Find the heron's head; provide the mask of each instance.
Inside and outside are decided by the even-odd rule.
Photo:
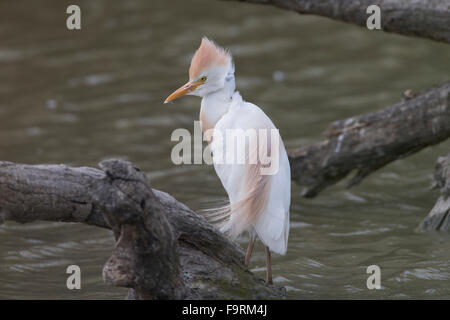
[[[205,37],[203,37],[200,46],[192,58],[189,70],[189,81],[184,85],[175,91],[166,99],[164,103],[167,103],[180,97],[186,95],[193,95],[203,97],[213,92],[223,89],[227,80],[232,76],[234,81],[234,68],[231,55],[228,51],[218,46],[213,42]]]

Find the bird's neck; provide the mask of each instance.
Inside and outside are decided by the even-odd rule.
[[[209,129],[213,129],[218,121],[228,112],[233,100],[233,95],[235,91],[235,87],[233,83],[232,87],[231,85],[226,86],[222,89],[209,94],[203,97],[201,103],[200,116],[200,120],[202,127],[203,132]]]

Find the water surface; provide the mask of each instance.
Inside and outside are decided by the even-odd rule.
[[[187,70],[191,56],[205,35],[230,48],[235,57],[237,85],[244,98],[259,105],[278,126],[288,149],[323,140],[321,134],[331,121],[376,110],[400,101],[402,91],[425,89],[449,79],[450,46],[438,43],[368,30],[318,17],[304,16],[270,7],[207,0],[131,1],[79,1],[82,11],[82,31],[68,31],[65,26],[67,1],[48,0],[36,2],[6,0],[0,4],[0,159],[26,163],[63,163],[75,166],[96,166],[103,158],[116,157],[130,160],[148,173],[154,187],[168,192],[194,209],[202,208],[212,199],[224,199],[225,193],[211,166],[175,166],[170,159],[172,131],[177,128],[193,129],[193,121],[198,119],[200,101],[192,96],[168,105],[161,104],[169,93],[187,80]],[[419,233],[415,229],[437,199],[438,192],[429,188],[436,158],[447,153],[450,145],[449,141],[389,165],[367,178],[360,186],[347,190],[344,181],[328,189],[314,199],[300,198],[300,188],[293,183],[290,240],[287,255],[273,257],[274,282],[287,287],[290,299],[342,298],[347,299],[374,298],[427,298],[448,299],[450,295],[450,235],[445,233]],[[126,290],[105,286],[100,272],[114,245],[111,232],[76,224],[39,222],[23,225],[8,222],[0,227],[0,298],[123,299]],[[66,290],[66,266],[76,264],[82,268],[82,291]],[[373,264],[380,266],[382,274],[382,290],[368,290],[366,268]],[[265,258],[259,243],[250,266],[259,276],[264,277]]]

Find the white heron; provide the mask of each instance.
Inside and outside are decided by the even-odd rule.
[[[214,138],[218,131],[224,138],[229,130],[241,129],[268,130],[276,129],[272,121],[259,107],[254,104],[244,101],[235,87],[234,65],[230,52],[218,46],[204,36],[198,49],[192,59],[189,71],[189,81],[170,95],[164,102],[167,103],[184,95],[193,95],[201,97],[200,121],[203,132],[213,129],[214,135],[210,145],[213,156],[214,167],[229,197],[229,205],[226,209],[221,211],[223,219],[222,230],[228,231],[232,235],[236,236],[247,230],[250,235],[250,240],[245,257],[245,266],[248,267],[256,236],[264,243],[266,258],[266,282],[272,284],[271,256],[270,251],[283,255],[287,252],[289,229],[290,188],[291,184],[289,162],[283,142],[279,136],[276,144],[272,143],[268,134],[265,139],[259,136],[255,139],[258,148],[264,146],[269,154],[278,156],[278,170],[273,174],[263,174],[262,172],[267,165],[258,156],[256,163],[225,163],[217,160],[218,155],[232,151],[225,146],[225,151],[219,149],[218,144]],[[237,152],[246,152],[245,159],[249,160],[255,150],[250,147],[252,136],[245,143],[248,148],[238,150]]]

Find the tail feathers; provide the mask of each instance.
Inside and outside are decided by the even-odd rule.
[[[205,209],[200,212],[207,220],[207,221],[215,226],[224,233],[226,231],[224,227],[227,223],[231,215],[231,209],[229,203],[225,205],[219,206],[207,209]]]
[[[270,176],[266,175],[259,175],[259,168],[253,168],[249,172],[250,179],[245,179],[244,186],[245,194],[239,201],[225,205],[210,209],[204,210],[203,214],[208,221],[218,227],[222,232],[227,233],[230,237],[235,238],[240,235],[243,231],[250,229],[262,212],[266,207],[270,186]],[[256,164],[249,167],[258,167]]]
[[[289,211],[280,214],[287,217],[281,220],[280,221],[279,217],[275,217],[265,214],[251,224],[259,239],[274,252],[283,255],[286,253],[289,235]],[[238,222],[244,220],[246,216],[242,214],[239,215],[239,207],[245,207],[244,200],[239,204],[223,206],[205,210],[202,212],[207,220],[218,228],[221,232],[225,233],[234,239],[243,231],[247,229],[250,225],[249,224],[243,225]],[[274,220],[278,222],[277,224]]]
[[[230,197],[230,204],[209,210],[205,214],[206,218],[218,226],[222,232],[228,233],[233,238],[239,236],[243,231],[252,229],[255,222],[267,208],[269,198],[271,183],[273,175],[262,174],[265,167],[269,167],[271,163],[263,164],[261,157],[268,157],[272,155],[271,144],[271,137],[249,137],[248,148],[248,154],[246,154],[246,164],[242,167],[238,166],[232,170],[232,177],[225,187]],[[269,127],[264,129],[270,129]]]

